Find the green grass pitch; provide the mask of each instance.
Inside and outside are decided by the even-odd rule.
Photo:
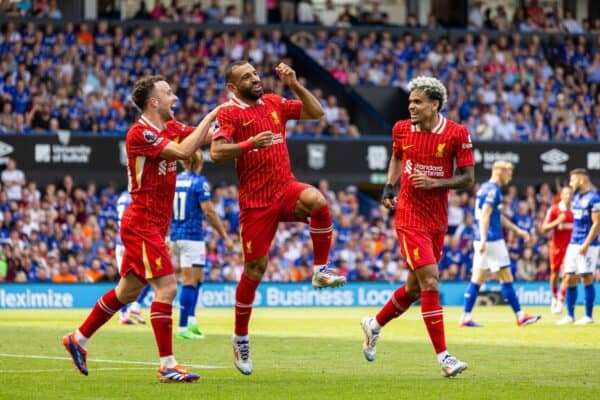
[[[120,326],[115,317],[88,344],[90,376],[84,377],[76,371],[61,343],[61,335],[77,326],[87,310],[53,311],[0,311],[0,399],[211,399],[395,399],[425,400],[430,399],[600,399],[600,325],[576,326],[557,326],[546,308],[527,308],[528,312],[541,312],[544,318],[536,325],[518,328],[508,307],[480,307],[475,310],[476,320],[486,326],[480,329],[458,328],[457,323],[460,312],[458,307],[445,307],[447,341],[451,352],[469,364],[469,369],[454,379],[442,378],[417,307],[386,327],[379,342],[377,360],[371,364],[365,361],[361,352],[362,334],[359,324],[362,315],[372,314],[377,310],[356,308],[300,309],[255,309],[250,327],[254,374],[244,377],[233,367],[231,345],[233,309],[199,309],[198,317],[207,338],[199,341],[175,341],[175,353],[179,362],[202,367],[188,369],[200,372],[201,381],[190,384],[160,384],[155,376],[157,355],[150,326]]]

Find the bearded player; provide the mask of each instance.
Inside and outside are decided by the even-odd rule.
[[[388,179],[382,195],[382,204],[390,210],[396,206],[395,225],[401,251],[410,268],[406,284],[395,291],[389,300],[375,317],[364,317],[361,324],[365,335],[363,350],[366,361],[374,361],[376,354],[376,345],[381,330],[388,322],[404,313],[416,299],[421,299],[421,313],[444,377],[454,376],[467,368],[467,364],[458,360],[448,353],[445,341],[443,310],[439,300],[439,279],[438,266],[448,222],[448,189],[469,189],[474,183],[474,161],[471,141],[466,128],[446,118],[439,113],[447,98],[447,91],[443,84],[435,78],[420,76],[408,83],[410,120],[400,120],[393,126],[393,153],[388,170]],[[398,183],[400,179],[400,192],[397,198]]]
[[[551,312],[558,315],[562,312],[566,289],[567,278],[565,273],[559,292],[558,285],[560,277],[560,273],[563,267],[566,251],[572,234],[574,217],[571,208],[571,204],[573,197],[573,189],[569,186],[564,186],[561,191],[559,202],[551,206],[544,222],[541,228],[544,233],[548,233],[553,231],[550,247],[550,262],[551,272],[549,280],[553,297],[551,305]]]
[[[259,74],[249,62],[237,61],[227,66],[225,74],[226,85],[233,98],[217,115],[219,130],[215,135],[211,147],[211,158],[216,162],[235,160],[239,182],[240,228],[244,260],[244,270],[236,290],[235,327],[233,338],[234,364],[241,373],[248,375],[252,373],[248,327],[256,290],[267,267],[269,248],[280,221],[288,222],[295,221],[309,223],[314,253],[314,266],[312,284],[314,288],[338,287],[346,283],[345,277],[336,275],[328,266],[328,257],[331,244],[332,226],[331,216],[326,200],[319,190],[307,184],[297,181],[292,173],[286,141],[285,123],[291,119],[319,119],[325,114],[319,102],[296,78],[295,71],[283,62],[275,68],[279,78],[295,92],[300,100],[290,100],[274,94],[264,94]]]
[[[188,372],[174,357],[172,347],[172,303],[177,291],[177,282],[165,240],[171,217],[177,169],[176,160],[189,159],[202,144],[209,141],[209,128],[216,115],[218,108],[209,113],[196,128],[188,127],[174,120],[172,109],[178,100],[167,81],[162,76],[147,76],[137,80],[134,85],[132,96],[134,102],[143,112],[127,133],[126,144],[129,191],[133,200],[122,216],[120,231],[125,250],[120,268],[121,278],[116,288],[110,290],[99,299],[89,315],[76,331],[64,336],[63,343],[81,374],[88,375],[86,344],[93,334],[102,326],[124,305],[133,301],[148,283],[152,286],[155,296],[150,308],[150,319],[160,358],[160,365],[157,377],[162,382],[190,382],[199,379],[199,375]]]

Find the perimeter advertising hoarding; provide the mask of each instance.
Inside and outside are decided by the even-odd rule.
[[[309,283],[274,283],[266,282],[259,285],[254,305],[261,307],[381,307],[400,284],[380,283],[350,283],[341,288],[315,291]],[[113,284],[37,284],[0,284],[0,309],[60,309],[91,308],[102,294],[114,286]],[[211,308],[220,307],[234,307],[236,283],[204,283],[198,306]],[[518,282],[514,284],[516,293],[522,305],[532,305],[549,306],[552,296],[547,282],[528,283]],[[463,304],[463,296],[467,283],[443,282],[440,286],[441,302],[447,306],[458,306]],[[479,299],[487,304],[494,304],[499,300],[500,284],[491,283],[483,287]],[[153,297],[152,292],[145,300],[144,307],[149,307]],[[600,304],[600,296],[596,296],[596,304]],[[579,304],[583,302],[583,296],[579,295]],[[600,291],[600,283],[596,283],[596,289]]]
[[[77,136],[64,132],[58,135],[0,135],[0,163],[6,163],[7,157],[13,157],[29,179],[38,180],[41,184],[55,183],[66,174],[71,174],[77,183],[95,182],[101,186],[111,182],[122,188],[127,184],[124,138]],[[324,177],[338,187],[352,185],[385,183],[387,166],[391,155],[391,139],[381,138],[371,139],[367,137],[359,140],[329,140],[287,139],[293,171],[299,179],[313,183]],[[576,168],[586,168],[591,171],[593,181],[600,184],[600,143],[535,143],[487,142],[474,144],[477,180],[488,179],[491,165],[494,161],[502,159],[513,162],[516,166],[513,182],[518,185],[537,184],[544,182],[554,183],[555,178],[566,179],[569,170]],[[232,162],[220,164],[207,163],[204,172],[211,182],[237,182]],[[208,150],[204,152],[208,159]]]

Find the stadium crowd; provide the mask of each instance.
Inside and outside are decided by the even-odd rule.
[[[291,62],[286,58],[287,48],[280,31],[274,30],[267,35],[256,29],[247,37],[236,31],[229,33],[212,33],[209,28],[199,32],[193,27],[182,33],[163,34],[160,26],[154,26],[149,33],[138,27],[126,32],[120,25],[112,28],[103,20],[93,32],[85,22],[75,26],[72,22],[56,29],[51,23],[40,29],[32,21],[20,27],[13,22],[6,23],[0,39],[0,133],[54,133],[60,130],[89,132],[93,135],[125,135],[129,125],[137,116],[138,112],[130,98],[133,81],[145,74],[162,74],[170,80],[180,100],[175,117],[189,124],[197,124],[210,109],[227,100],[224,77],[225,68],[232,60],[247,59],[253,63],[262,76],[264,87],[286,97],[293,96],[275,76],[275,66],[282,61]],[[317,87],[313,90],[328,111],[325,117],[319,121],[302,122],[290,127],[295,134],[309,132],[314,135],[357,137],[359,133],[345,108],[338,106],[333,96],[326,99]]]
[[[55,132],[59,130],[84,131],[97,135],[123,135],[138,112],[128,97],[134,80],[144,73],[161,73],[173,82],[180,100],[176,117],[191,124],[197,123],[209,109],[227,98],[223,76],[225,66],[232,60],[244,58],[252,61],[262,75],[265,87],[279,94],[290,95],[274,75],[274,66],[281,60],[287,61],[287,45],[280,31],[264,32],[257,28],[246,36],[239,32],[213,33],[209,25],[166,35],[158,24],[148,32],[139,27],[126,30],[121,26],[100,22],[94,30],[86,22],[76,25],[68,22],[57,29],[50,23],[41,28],[30,22],[21,26],[7,22],[0,38],[0,133]],[[435,39],[426,32],[410,33],[395,37],[388,31],[365,33],[346,29],[295,32],[289,40],[305,49],[306,53],[325,68],[342,84],[406,87],[409,80],[418,75],[438,75],[448,87],[449,101],[444,111],[449,117],[467,125],[475,140],[558,141],[594,141],[600,139],[600,36],[569,36],[562,40],[532,36],[526,39],[517,31],[491,38],[484,34],[475,35],[467,30],[456,44],[443,36]],[[292,134],[326,135],[336,137],[358,137],[359,133],[345,108],[338,105],[335,96],[324,96],[320,88],[312,88],[328,112],[321,121],[303,122],[287,127]],[[152,9],[147,18],[160,14],[159,20],[170,20],[168,7],[159,13]],[[209,9],[220,9],[217,0],[213,0],[214,5],[202,12],[208,19]],[[594,21],[589,31],[595,31],[600,22]]]
[[[393,37],[390,32],[371,32],[361,35],[356,31],[339,29],[334,31],[298,32],[291,36],[292,42],[304,48],[307,53],[343,84],[392,86],[405,88],[411,79],[419,75],[437,76],[448,86],[448,102],[443,111],[448,117],[467,125],[474,140],[556,141],[592,142],[600,139],[600,34],[593,40],[585,36],[571,36],[559,41],[543,41],[535,34],[527,43],[519,32],[502,35],[493,40],[483,33],[474,34],[467,31],[457,44],[444,37],[434,41],[426,31],[418,34],[405,33],[400,37]]]
[[[116,281],[119,276],[114,254],[117,225],[116,201],[119,193],[112,185],[99,190],[93,182],[85,186],[74,182],[71,176],[64,176],[60,183],[40,187],[20,170],[11,159],[2,174],[2,189],[0,193],[0,281],[19,282],[83,282]],[[408,272],[407,265],[399,250],[393,227],[393,220],[386,209],[360,193],[353,186],[334,192],[324,180],[317,185],[326,196],[331,207],[335,228],[330,262],[351,281],[404,281]],[[529,185],[522,193],[514,186],[509,187],[505,199],[504,213],[522,228],[532,233],[531,241],[526,243],[510,234],[506,238],[517,280],[546,280],[549,274],[547,237],[540,234],[540,226],[548,208],[556,199],[550,184],[543,184],[538,188]],[[205,270],[207,281],[239,281],[243,266],[238,229],[239,208],[236,185],[219,184],[212,189],[212,201],[236,245],[236,251],[227,252],[215,231],[205,222],[208,266]],[[440,266],[442,281],[465,281],[469,279],[473,253],[472,244],[474,231],[473,220],[474,192],[452,193],[449,200],[449,229]],[[265,280],[288,282],[310,281],[312,274],[312,249],[308,228],[305,224],[281,223],[275,239]]]

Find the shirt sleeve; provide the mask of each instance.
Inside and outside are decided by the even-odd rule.
[[[498,194],[496,189],[494,188],[493,188],[488,191],[484,200],[483,204],[487,204],[493,207],[497,204],[498,200]]]
[[[218,131],[213,135],[212,140],[225,139],[230,142],[236,130],[236,125],[234,120],[231,115],[230,107],[221,109],[217,113]]]
[[[170,140],[164,137],[157,135],[154,131],[140,127],[130,130],[126,139],[126,146],[128,155],[139,155],[154,158],[158,157],[161,151],[166,147]]]
[[[199,201],[200,203],[211,200],[210,185],[208,182],[205,178],[202,177],[195,180],[195,191],[198,196]]]
[[[475,166],[473,152],[473,147],[470,136],[466,128],[462,127],[459,132],[458,139],[456,155],[456,163],[457,167]]]
[[[593,197],[590,203],[590,209],[591,213],[593,213],[600,212],[600,194],[596,193]]]
[[[195,127],[190,126],[183,123],[175,120],[172,120],[167,123],[167,127],[174,131],[178,136],[183,137],[181,138],[186,137],[192,133],[195,129]]]
[[[302,101],[295,99],[287,99],[280,96],[280,108],[282,115],[285,120],[296,120],[300,119],[302,108]]]
[[[392,130],[392,136],[393,142],[392,146],[393,154],[397,157],[395,158],[401,159],[402,157],[402,149],[400,139],[400,125],[398,121],[394,126]]]

